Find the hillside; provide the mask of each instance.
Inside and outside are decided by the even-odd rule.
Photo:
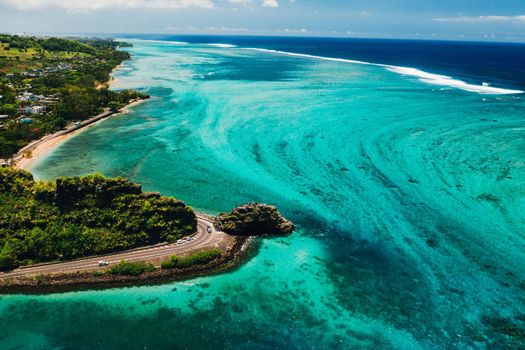
[[[164,242],[171,242],[195,232],[197,221],[193,210],[181,201],[154,193],[144,193],[139,185],[121,178],[109,179],[97,174],[85,177],[60,178],[53,182],[35,182],[29,172],[5,167],[0,169],[0,269],[9,269],[26,264],[62,260],[91,255],[119,251]]]

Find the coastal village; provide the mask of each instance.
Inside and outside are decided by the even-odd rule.
[[[129,57],[128,53],[116,49],[127,44],[104,39],[88,39],[76,40],[56,38],[39,38],[27,36],[7,35],[0,35],[0,166],[12,165],[12,160],[17,152],[32,141],[98,114],[107,109],[118,109],[133,99],[146,97],[145,95],[134,91],[113,92],[108,90],[107,82],[113,69]]]
[[[33,124],[34,120],[44,118],[46,113],[52,113],[50,107],[60,99],[59,94],[45,95],[34,92],[33,87],[27,80],[45,77],[59,69],[67,69],[68,65],[61,65],[56,68],[34,69],[17,73],[4,73],[0,71],[0,101],[0,110],[3,112],[0,115],[0,130],[14,128],[18,123],[27,124]],[[10,165],[10,161],[5,159],[0,159],[0,165],[4,166]]]

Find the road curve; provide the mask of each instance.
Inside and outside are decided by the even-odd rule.
[[[224,233],[216,230],[212,222],[205,216],[201,214],[197,214],[197,232],[192,237],[192,241],[186,241],[182,244],[173,243],[169,244],[162,244],[135,249],[122,252],[55,263],[43,264],[32,266],[19,268],[7,273],[0,273],[0,279],[19,277],[41,274],[70,273],[81,271],[99,270],[98,261],[103,260],[108,262],[110,267],[122,260],[131,261],[147,261],[156,260],[176,254],[178,255],[185,254],[204,248],[217,248],[225,235]],[[211,227],[211,232],[208,232],[208,227]]]

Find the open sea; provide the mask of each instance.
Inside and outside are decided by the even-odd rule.
[[[274,204],[300,228],[290,237],[259,240],[244,264],[227,273],[157,286],[66,293],[42,296],[16,295],[0,296],[0,349],[525,349],[525,93],[525,45],[515,44],[380,40],[247,37],[212,37],[126,36],[133,59],[116,72],[115,89],[135,88],[148,92],[153,98],[123,115],[112,117],[65,142],[33,166],[32,172],[43,179],[100,172],[108,176],[123,176],[142,184],[145,189],[180,198],[202,212],[217,213],[246,202],[256,201]]]

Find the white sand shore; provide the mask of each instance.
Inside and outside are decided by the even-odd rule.
[[[111,112],[108,108],[102,113],[87,120],[69,126],[65,129],[44,137],[29,144],[20,150],[13,158],[13,165],[15,168],[28,170],[37,160],[69,138],[85,130],[89,127],[114,115],[118,114],[127,113],[131,107],[135,106],[145,101],[144,98],[132,101],[117,112]]]

